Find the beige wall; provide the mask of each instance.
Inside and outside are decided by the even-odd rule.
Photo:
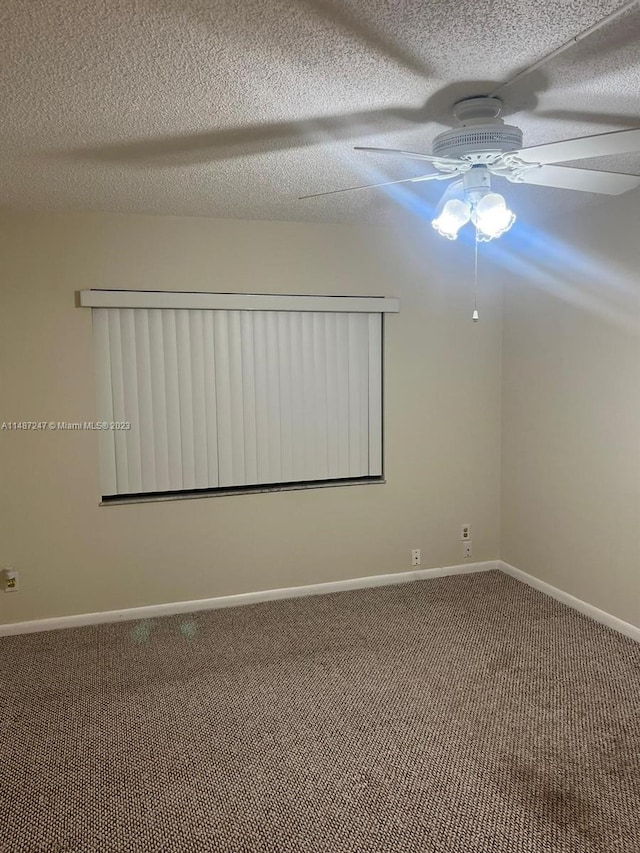
[[[640,626],[640,245],[638,230],[638,194],[630,194],[604,203],[548,230],[552,238],[542,242],[536,261],[523,263],[504,276],[502,559],[521,569],[635,625]]]
[[[74,291],[89,287],[301,293],[395,295],[402,299],[401,313],[386,322],[385,457],[387,484],[120,506],[99,507],[98,459],[95,433],[0,432],[0,563],[20,570],[21,591],[0,596],[0,622],[122,608],[408,570],[411,547],[422,547],[424,567],[462,563],[459,524],[473,524],[473,561],[498,557],[499,523],[501,296],[496,286],[483,294],[481,323],[470,323],[470,252],[410,223],[396,232],[347,226],[86,214],[6,213],[0,217],[0,421],[29,420],[79,421],[95,419],[90,311],[74,307]]]

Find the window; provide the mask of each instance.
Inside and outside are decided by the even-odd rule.
[[[399,310],[397,299],[352,297],[254,296],[249,295],[88,290],[81,293],[81,305],[92,307],[99,422],[130,424],[130,429],[102,430],[98,433],[103,500],[127,497],[244,490],[298,484],[363,481],[382,478],[382,312]]]

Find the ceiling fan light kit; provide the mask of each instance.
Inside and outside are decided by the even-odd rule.
[[[450,186],[440,201],[432,225],[439,234],[451,240],[455,240],[461,228],[470,221],[475,227],[477,240],[484,242],[497,238],[510,229],[516,218],[514,213],[508,209],[504,196],[491,190],[491,178],[487,166],[478,165],[463,174],[463,178]]]

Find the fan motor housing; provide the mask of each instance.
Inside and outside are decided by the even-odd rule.
[[[482,162],[494,155],[521,149],[523,142],[523,133],[517,126],[497,124],[478,124],[448,131],[438,135],[433,141],[433,156],[461,158],[472,161]]]

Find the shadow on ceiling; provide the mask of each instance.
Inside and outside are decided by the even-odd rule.
[[[326,20],[333,25],[337,25],[384,57],[392,60],[402,67],[427,79],[432,76],[433,72],[423,60],[402,46],[395,43],[386,35],[381,33],[365,21],[360,14],[356,15],[333,0],[298,0],[319,17]]]
[[[370,136],[379,136],[433,123],[451,127],[453,104],[461,98],[489,93],[502,85],[500,81],[480,80],[458,81],[432,92],[422,106],[408,107],[397,106],[345,114],[323,115],[298,120],[259,123],[190,134],[180,134],[71,149],[59,152],[61,157],[106,163],[118,163],[146,169],[206,163],[292,149],[300,149],[336,141],[357,141]],[[640,35],[637,12],[633,10],[596,34],[578,42],[569,50],[550,62],[558,75],[564,66],[583,62],[584,68],[583,81],[624,68],[633,67],[637,60],[637,45]],[[347,9],[337,0],[300,0],[314,15],[337,26],[378,53],[409,71],[433,81],[433,72],[423,60],[401,46],[365,20]],[[538,69],[499,89],[504,102],[503,117],[522,112],[533,112],[538,104],[539,95],[548,89],[548,76]],[[624,103],[620,112],[598,112],[591,109],[553,109],[535,113],[541,118],[625,127],[639,126],[640,117],[625,111]],[[188,4],[182,11],[198,16],[199,23],[214,27],[216,18],[209,7]],[[167,5],[168,0],[153,0],[154,4]]]
[[[368,136],[379,136],[408,129],[412,126],[433,124],[452,126],[453,120],[451,109],[454,103],[461,98],[490,92],[497,85],[496,81],[460,81],[446,86],[433,93],[422,106],[414,108],[401,106],[339,115],[320,116],[294,121],[264,123],[195,134],[181,134],[127,142],[71,149],[59,152],[61,156],[98,162],[119,163],[143,167],[171,167],[210,162],[277,151],[302,148],[339,140],[356,141]],[[505,114],[534,109],[547,81],[540,72],[524,80],[518,88],[517,98],[505,97]]]

